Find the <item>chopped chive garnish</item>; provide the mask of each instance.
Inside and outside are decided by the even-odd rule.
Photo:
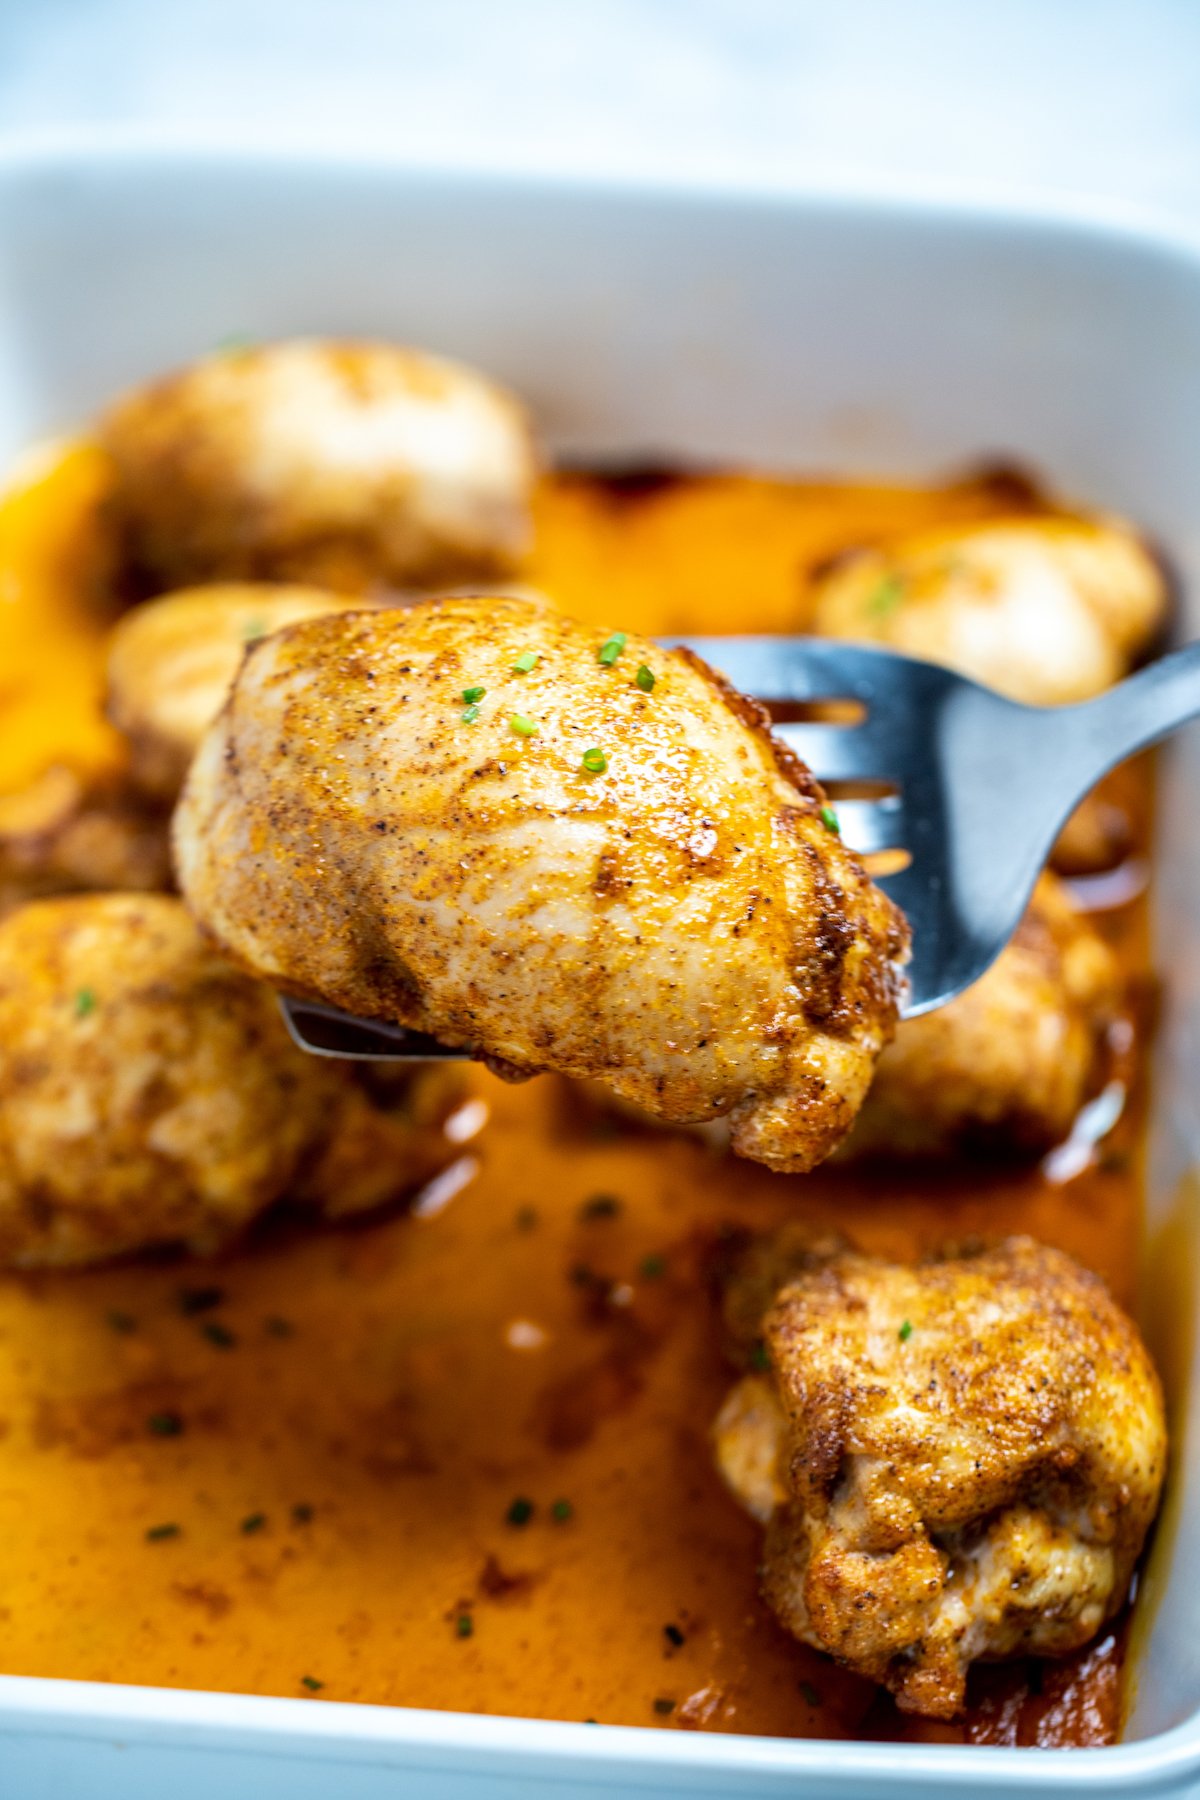
[[[673,1712],[676,1704],[675,1700],[667,1697],[658,1697],[653,1700],[653,1711],[657,1714],[665,1716]]]
[[[472,703],[465,708],[459,717],[462,723],[473,723],[477,721],[480,715],[480,706],[476,703]]]
[[[751,1355],[751,1367],[758,1371],[765,1371],[771,1368],[770,1356],[766,1345],[762,1340],[758,1340],[754,1345]]]
[[[682,1646],[685,1642],[685,1635],[681,1629],[672,1622],[663,1627],[663,1633],[671,1644],[677,1648]]]
[[[898,1335],[900,1343],[906,1343],[912,1335],[914,1329],[912,1324],[909,1320],[905,1320],[899,1328]]]
[[[810,1707],[819,1707],[821,1703],[821,1698],[818,1692],[812,1684],[806,1680],[799,1683],[799,1690],[803,1698]]]
[[[161,1541],[179,1536],[182,1530],[177,1523],[168,1522],[149,1527],[144,1534],[147,1541]]]
[[[96,1009],[97,1003],[94,991],[85,987],[76,994],[74,1008],[76,1018],[85,1018]]]
[[[511,1503],[506,1516],[508,1524],[518,1527],[522,1527],[528,1523],[534,1512],[534,1503],[526,1497],[518,1496]]]
[[[827,830],[836,835],[840,835],[840,822],[836,813],[832,807],[826,804],[820,808],[820,817]]]
[[[193,1316],[210,1310],[222,1304],[226,1298],[225,1291],[215,1285],[183,1289],[179,1296],[179,1308],[185,1316]]]
[[[593,774],[599,774],[606,771],[608,764],[606,755],[603,750],[598,747],[591,747],[584,752],[581,760],[584,770]]]
[[[904,583],[900,576],[893,574],[888,574],[881,579],[868,596],[866,606],[868,613],[875,617],[882,618],[891,613],[899,603],[903,594]]]
[[[298,1524],[305,1524],[310,1523],[314,1515],[314,1507],[308,1503],[295,1503],[291,1509],[291,1516],[293,1521]]]
[[[263,1529],[267,1522],[266,1513],[257,1512],[246,1516],[241,1522],[240,1529],[243,1534],[250,1535]]]
[[[537,734],[538,727],[535,722],[522,715],[513,715],[510,719],[510,729],[517,735],[524,737],[531,737]]]
[[[560,1498],[552,1503],[550,1511],[553,1520],[560,1523],[568,1521],[573,1517],[574,1509],[572,1502],[564,1498]]]
[[[236,332],[227,335],[219,340],[214,347],[216,354],[231,354],[245,351],[255,346],[256,340],[251,334],[243,332]]]
[[[531,651],[526,651],[517,658],[513,666],[513,672],[523,674],[531,672],[536,666],[539,659],[538,654]]]
[[[147,1429],[153,1435],[164,1437],[174,1437],[182,1434],[184,1427],[182,1418],[174,1412],[162,1412],[151,1414],[147,1420]]]
[[[246,622],[243,628],[243,641],[248,644],[254,643],[266,635],[266,628],[265,621],[260,618],[254,618]]]
[[[648,693],[652,691],[656,683],[656,677],[648,665],[642,663],[637,669],[635,678],[637,687],[643,692]]]
[[[301,1684],[307,1689],[312,1692],[320,1691],[325,1685],[323,1681],[319,1679],[306,1674],[300,1678]]]
[[[647,1279],[659,1279],[666,1273],[666,1259],[660,1254],[651,1254],[644,1257],[640,1265],[640,1274]]]
[[[469,1638],[473,1635],[474,1627],[473,1617],[468,1613],[461,1613],[456,1617],[455,1628],[457,1637],[461,1639]]]
[[[216,1347],[224,1349],[232,1348],[236,1343],[236,1338],[233,1332],[217,1320],[210,1320],[204,1322],[201,1328],[203,1336]]]
[[[612,635],[600,649],[598,655],[600,663],[606,666],[612,666],[624,650],[627,640],[626,633],[618,632]]]
[[[587,1198],[580,1208],[579,1215],[584,1221],[614,1217],[621,1211],[621,1202],[614,1194],[600,1193]]]
[[[462,690],[462,699],[465,704],[470,705],[478,702],[485,696],[487,691],[483,685],[475,685]]]
[[[106,1321],[111,1330],[119,1334],[128,1334],[134,1332],[137,1328],[137,1322],[134,1316],[126,1312],[114,1309],[106,1312]]]

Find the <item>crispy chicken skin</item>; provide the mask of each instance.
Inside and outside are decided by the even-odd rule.
[[[1121,987],[1116,957],[1054,876],[1044,874],[1013,939],[984,977],[946,1006],[900,1025],[894,1041],[885,1051],[846,1151],[918,1154],[974,1151],[1038,1154],[1065,1138],[1101,1064],[1106,1031],[1120,1012]]]
[[[1118,519],[1051,516],[974,523],[918,532],[882,548],[858,550],[835,562],[819,582],[814,608],[814,629],[821,635],[880,643],[913,656],[944,664],[1019,701],[1035,705],[1065,704],[1091,698],[1122,678],[1162,624],[1169,603],[1163,573],[1141,539]]]
[[[226,707],[194,760],[173,826],[178,876],[194,915],[248,969],[287,990],[430,1031],[449,1044],[470,1046],[513,1076],[548,1070],[596,1079],[664,1121],[730,1118],[735,1149],[781,1170],[807,1170],[847,1132],[894,1022],[906,933],[901,917],[821,820],[821,789],[770,733],[763,714],[698,661],[630,637],[612,664],[598,658],[606,636],[527,600],[457,597],[388,613],[342,615],[298,624],[251,648]],[[605,768],[589,773],[583,755],[601,749]],[[650,693],[636,682],[641,665],[655,678]]]
[[[271,994],[208,948],[179,900],[161,895],[109,894],[32,902],[0,923],[0,1265],[25,1267],[83,1264],[162,1243],[181,1242],[196,1250],[213,1249],[284,1194],[338,1214],[394,1199],[448,1157],[431,1093],[403,1096],[394,1108],[375,1105],[347,1068],[321,1063],[293,1047]]]
[[[1167,1451],[1159,1380],[1135,1328],[1097,1279],[1058,1251],[1015,1237],[988,1251],[909,1268],[848,1251],[815,1252],[778,1292],[761,1328],[769,1372],[747,1375],[729,1396],[716,1424],[717,1463],[744,1505],[768,1527],[762,1577],[765,1596],[789,1631],[892,1690],[901,1709],[945,1719],[961,1711],[969,1664],[1021,1654],[1062,1655],[1085,1643],[1125,1601],[1134,1564],[1158,1505]]]
[[[130,778],[140,791],[162,801],[174,801],[197,745],[223,703],[249,643],[295,621],[348,608],[360,603],[322,589],[258,583],[225,583],[178,590],[135,607],[119,620],[110,639],[107,667],[107,714],[130,743]]]
[[[295,340],[216,354],[123,397],[103,416],[98,430],[116,468],[115,510],[131,584],[144,594],[219,579],[314,583],[352,592],[375,586],[429,585],[506,571],[526,548],[535,460],[526,415],[513,396],[472,370],[418,351],[380,343]]]

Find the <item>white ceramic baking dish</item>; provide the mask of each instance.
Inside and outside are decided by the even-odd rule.
[[[1188,586],[1200,578],[1200,247],[1107,223],[810,193],[785,198],[418,173],[377,163],[79,148],[0,161],[0,457],[80,417],[121,385],[192,356],[232,332],[379,334],[461,354],[527,394],[554,445],[577,453],[658,453],[806,469],[929,474],[993,452],[1031,462],[1072,493],[1125,510],[1160,537]],[[1176,1794],[1200,1790],[1200,1398],[1192,1336],[1200,1041],[1200,739],[1172,746],[1162,815],[1158,942],[1169,993],[1158,1057],[1142,1316],[1169,1382],[1175,1450],[1171,1493],[1146,1578],[1132,1656],[1133,1710],[1120,1748],[1069,1752],[791,1742],[0,1677],[0,1797],[79,1795],[91,1800],[252,1800],[262,1796],[506,1800],[529,1794],[908,1796],[931,1794]]]

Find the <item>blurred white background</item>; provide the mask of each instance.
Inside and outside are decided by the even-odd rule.
[[[0,0],[0,134],[43,139],[86,128],[384,150],[406,159],[781,184],[804,178],[997,195],[1041,194],[1167,215],[1200,231],[1200,0],[601,0]]]

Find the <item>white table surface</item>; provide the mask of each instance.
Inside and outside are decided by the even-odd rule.
[[[416,161],[781,184],[817,177],[835,184],[931,188],[994,197],[1029,194],[1154,215],[1200,231],[1200,0],[418,0],[0,0],[0,138],[48,139],[89,129],[140,135],[364,148]]]

